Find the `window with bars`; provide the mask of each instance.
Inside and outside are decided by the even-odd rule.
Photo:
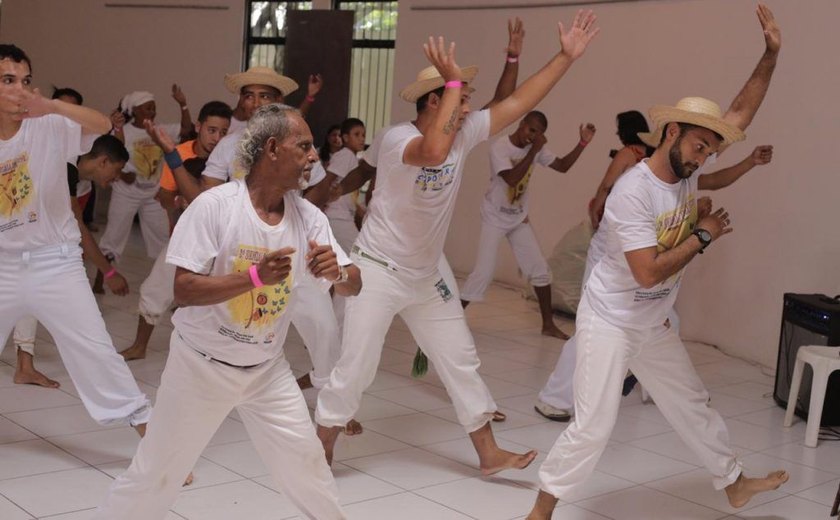
[[[248,10],[250,14],[246,38],[246,67],[257,66],[264,66],[282,72],[284,68],[283,58],[286,35],[285,21],[287,12],[291,10],[312,10],[312,1],[260,1],[248,0]]]
[[[333,0],[333,9],[355,11],[350,85],[349,116],[361,118],[366,124],[369,143],[377,131],[390,122],[398,2],[393,0],[356,1]],[[306,10],[314,8],[311,1],[260,1],[248,0],[249,20],[246,37],[246,66],[266,66],[282,72],[284,68],[283,58],[286,34],[285,27],[286,13],[291,10]]]
[[[374,135],[381,128],[388,125],[390,121],[398,5],[398,1],[353,1],[335,0],[334,7],[338,9],[355,11],[352,59],[352,69],[349,109],[350,115],[366,122],[368,142],[372,141]]]

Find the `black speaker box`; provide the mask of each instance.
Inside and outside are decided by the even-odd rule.
[[[840,300],[819,294],[801,294],[785,293],[784,298],[774,394],[774,399],[781,407],[786,408],[798,349],[802,346],[815,345],[838,347],[838,355],[840,355]],[[821,426],[840,426],[840,370],[831,375],[828,382],[821,420]],[[807,421],[812,379],[811,366],[806,364],[796,403],[795,414]]]

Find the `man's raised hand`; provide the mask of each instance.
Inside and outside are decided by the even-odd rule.
[[[430,35],[428,43],[424,43],[424,52],[427,58],[440,74],[446,82],[453,81],[460,81],[462,78],[462,72],[455,60],[455,43],[451,42],[447,51],[443,37],[438,37],[436,42]]]
[[[781,34],[780,29],[771,10],[764,4],[759,3],[756,12],[763,30],[767,51],[773,54],[778,54],[781,46]]]
[[[310,74],[308,81],[307,90],[307,97],[314,97],[320,92],[323,87],[323,79],[321,74]]]
[[[144,121],[144,127],[147,133],[156,145],[162,149],[165,153],[169,153],[175,150],[176,146],[168,134],[162,128],[155,125],[152,121],[148,119]]]
[[[750,157],[754,166],[769,164],[772,160],[773,152],[773,145],[762,145],[755,148],[752,153]]]
[[[593,123],[580,124],[579,132],[581,141],[588,143],[593,139],[596,132],[596,128]]]
[[[600,28],[595,27],[596,17],[591,10],[584,11],[579,9],[571,28],[567,33],[562,22],[558,23],[560,38],[560,42],[562,47],[561,52],[574,61],[581,56],[582,56],[588,45],[595,36],[600,32]]]
[[[522,21],[517,16],[516,18],[508,21],[509,43],[506,50],[508,57],[515,58],[519,57],[522,51],[525,32]]]

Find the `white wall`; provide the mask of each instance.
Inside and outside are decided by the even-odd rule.
[[[134,90],[148,90],[156,95],[159,122],[178,122],[180,111],[170,95],[172,83],[178,83],[184,90],[194,117],[204,102],[214,99],[235,103],[237,99],[224,89],[223,74],[241,70],[245,16],[245,1],[239,0],[169,1],[171,5],[188,4],[226,8],[221,10],[107,8],[105,3],[125,4],[145,2],[114,0],[3,0],[0,21],[0,40],[18,45],[28,54],[33,63],[34,83],[48,96],[53,86],[77,88],[85,98],[85,104],[108,113],[115,108],[122,95]]]
[[[835,0],[770,1],[783,29],[784,47],[771,91],[748,133],[749,141],[736,146],[720,159],[721,166],[737,161],[757,144],[776,144],[774,164],[753,171],[742,182],[713,198],[731,209],[736,230],[692,264],[678,304],[686,337],[709,342],[767,365],[775,365],[782,297],[784,291],[840,293],[840,233],[837,229],[840,176],[832,154],[840,128],[840,71],[836,55],[840,40],[833,21],[840,18],[840,3]],[[676,101],[686,95],[703,95],[727,106],[757,61],[764,44],[751,0],[652,0],[648,2],[596,5],[602,34],[539,108],[549,114],[549,147],[562,154],[576,144],[578,123],[592,120],[600,132],[569,175],[540,171],[532,181],[532,222],[546,254],[565,231],[584,217],[585,207],[607,165],[609,149],[617,146],[613,117],[620,111]],[[185,87],[194,114],[202,102],[215,98],[235,102],[221,84],[224,73],[240,70],[243,51],[244,0],[205,0],[200,4],[228,7],[219,11],[205,11],[104,8],[105,0],[3,0],[0,40],[19,44],[33,59],[36,85],[46,89],[53,84],[78,88],[86,97],[86,104],[109,111],[126,91],[145,88],[157,94],[160,121],[177,121],[178,109],[167,96],[173,80]],[[475,104],[488,100],[503,65],[507,17],[522,16],[527,30],[521,77],[536,71],[558,49],[555,20],[571,21],[576,7],[466,11],[412,11],[412,5],[446,4],[445,0],[401,0],[394,94],[426,65],[420,45],[431,32],[457,40],[459,63],[480,65]],[[455,270],[467,273],[472,267],[479,226],[478,207],[489,177],[485,144],[471,156],[446,249]],[[520,283],[511,254],[504,246],[496,278],[509,283]],[[414,107],[394,99],[394,120],[411,118]],[[525,0],[492,0],[497,3],[516,4]]]
[[[770,1],[783,30],[783,50],[771,89],[748,134],[748,141],[732,147],[717,163],[723,167],[741,159],[759,143],[776,145],[774,163],[754,170],[738,184],[712,198],[732,211],[735,231],[692,263],[678,302],[685,337],[715,344],[734,354],[775,366],[783,292],[840,292],[840,217],[840,174],[832,153],[840,132],[837,96],[840,78],[835,52],[840,46],[840,36],[832,24],[840,15],[840,3],[835,0]],[[577,125],[592,120],[600,132],[573,169],[565,176],[542,170],[531,180],[531,220],[546,255],[565,231],[584,218],[587,203],[609,162],[608,149],[618,147],[613,117],[620,111],[673,102],[687,95],[703,95],[727,106],[756,64],[764,45],[752,0],[674,0],[595,6],[602,32],[584,56],[539,107],[549,116],[549,147],[562,155],[577,142]],[[480,65],[474,106],[482,105],[490,96],[503,64],[507,17],[521,16],[527,29],[521,79],[537,70],[557,49],[556,20],[570,24],[577,8],[568,7],[458,11],[414,11],[410,7],[442,2],[400,0],[395,93],[427,65],[420,46],[429,33],[456,40],[458,63]],[[489,175],[485,144],[471,155],[445,251],[455,270],[468,273],[473,264],[480,223],[478,209]],[[496,274],[498,280],[523,285],[508,247],[503,245]],[[414,107],[395,98],[395,119],[411,118]]]

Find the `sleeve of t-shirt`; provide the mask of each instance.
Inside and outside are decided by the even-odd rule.
[[[490,165],[492,174],[497,176],[500,172],[512,169],[512,164],[509,153],[509,148],[502,139],[509,139],[506,137],[502,137],[491,144],[489,153],[490,157]]]
[[[73,164],[68,162],[67,165],[67,175],[69,191],[71,197],[77,197],[77,186],[79,182],[79,176],[78,169]]]
[[[544,147],[538,152],[535,158],[535,162],[541,166],[548,167],[556,160],[558,156],[551,151]]]
[[[66,117],[55,114],[44,116],[46,122],[51,126],[52,132],[59,138],[60,146],[57,150],[65,161],[69,163],[75,161],[77,157],[89,151],[93,141],[89,139],[84,138],[81,126],[74,121]]]
[[[463,137],[465,144],[465,149],[470,150],[480,143],[488,139],[490,135],[490,111],[485,109],[477,112],[471,112],[466,118],[460,131]]]
[[[621,190],[612,192],[607,199],[604,216],[604,220],[610,223],[611,228],[616,232],[622,252],[627,252],[654,246],[658,244],[655,222],[655,217],[650,206],[650,201],[636,193],[629,191]]]
[[[202,175],[224,182],[228,181],[232,172],[230,172],[232,153],[232,147],[235,146],[236,140],[233,136],[228,135],[219,142],[209,156],[204,170]]]
[[[332,157],[328,168],[330,172],[342,179],[351,171],[358,166],[358,160],[353,153],[343,152],[339,154],[336,154]]]
[[[384,137],[388,130],[387,128],[383,128],[376,134],[372,143],[365,151],[362,158],[367,164],[374,168],[377,168],[378,157],[379,151]]]
[[[180,218],[173,232],[167,251],[166,262],[199,274],[209,274],[215,260],[219,253],[219,232],[221,228],[221,221],[226,218],[221,210],[219,197],[212,193],[206,191],[194,200]]]
[[[316,207],[307,201],[301,198],[301,216],[303,220],[306,231],[307,241],[314,240],[317,244],[322,245],[329,244],[336,254],[336,260],[340,266],[346,266],[352,264],[352,262],[336,240],[329,225],[327,217]],[[317,284],[318,288],[326,293],[332,285],[331,281],[321,278],[313,278]],[[312,276],[307,267],[307,276]]]
[[[310,175],[309,186],[314,186],[320,183],[326,176],[326,172],[321,161],[317,161],[313,166]]]
[[[416,138],[423,135],[412,125],[402,125],[393,128],[386,133],[382,140],[379,156],[379,163],[383,166],[404,164],[403,159],[405,149],[410,142]]]

